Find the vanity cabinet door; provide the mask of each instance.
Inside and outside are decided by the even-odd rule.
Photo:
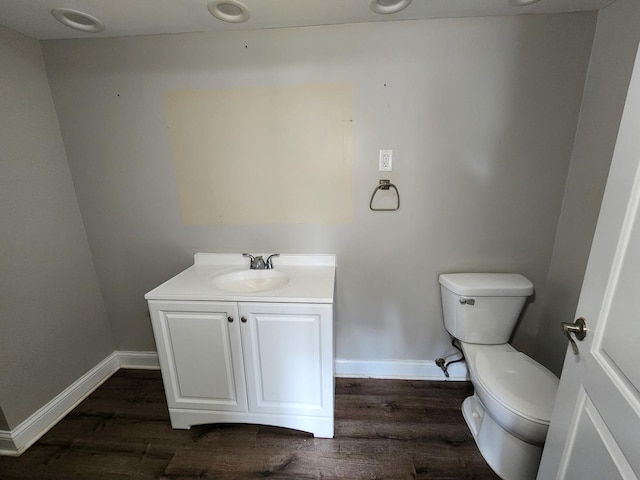
[[[164,302],[150,301],[149,304],[169,409],[196,409],[226,411],[247,411],[247,406],[240,329],[240,322],[236,303],[210,302]]]
[[[332,305],[308,304],[240,303],[239,307],[246,371],[249,412],[333,417],[334,388]]]

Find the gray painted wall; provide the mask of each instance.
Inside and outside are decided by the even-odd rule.
[[[640,38],[640,3],[636,0],[618,0],[599,13],[580,117],[551,264],[542,303],[543,307],[535,357],[557,374],[561,372],[567,346],[567,341],[560,331],[559,323],[573,321],[610,164],[635,56]]]
[[[143,294],[192,263],[193,252],[276,252],[337,253],[337,358],[351,360],[434,359],[450,351],[440,308],[438,273],[456,271],[511,271],[525,274],[544,292],[564,190],[596,19],[595,13],[414,21],[254,31],[43,42],[44,57],[72,173],[117,349],[148,350],[155,348]],[[304,225],[184,226],[181,221],[162,102],[164,92],[184,88],[207,89],[294,84],[306,82],[351,82],[354,86],[354,222],[347,225]],[[403,208],[397,213],[373,213],[368,210],[369,197],[379,178],[389,178],[399,187]],[[539,297],[526,309],[513,343],[528,352],[534,351],[540,315]],[[388,175],[377,172],[378,149],[394,148],[394,171]],[[267,164],[261,174],[268,178]]]
[[[0,258],[0,430],[14,429],[24,420],[102,360],[114,350],[109,326],[68,166],[38,41],[0,26],[0,146]]]
[[[6,431],[10,430],[10,428],[2,410],[0,408],[0,430],[4,430]]]

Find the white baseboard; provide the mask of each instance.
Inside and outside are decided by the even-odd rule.
[[[115,351],[10,432],[0,430],[0,455],[18,456],[36,441],[120,368],[159,369],[158,356],[156,352]],[[468,373],[465,363],[457,363],[449,366],[450,377],[446,378],[440,368],[436,366],[434,361],[402,361],[398,360],[380,361],[368,361],[337,359],[335,363],[335,373],[337,377],[360,377],[387,379],[427,380],[441,380],[459,381],[468,380]]]
[[[448,367],[449,377],[447,378],[441,369],[436,365],[434,361],[406,361],[398,360],[376,361],[368,361],[337,359],[335,362],[335,374],[337,377],[358,378],[395,379],[416,380],[433,380],[464,381],[469,379],[466,364],[462,363],[453,364]]]
[[[18,456],[36,441],[120,368],[159,369],[158,356],[156,352],[142,352],[114,351],[114,352],[24,421],[16,428],[10,431],[0,430],[0,455]]]
[[[148,352],[132,351],[116,351],[119,363],[119,368],[146,369],[159,370],[160,368],[158,356],[157,352],[153,351]]]

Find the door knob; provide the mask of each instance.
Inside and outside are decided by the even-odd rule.
[[[586,336],[587,328],[585,319],[582,316],[572,323],[563,322],[561,326],[564,333],[570,341],[572,348],[574,354],[578,355],[579,351],[578,347],[576,343],[570,334],[574,334],[577,340],[582,341]]]

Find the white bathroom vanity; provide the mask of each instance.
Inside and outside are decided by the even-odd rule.
[[[319,437],[332,438],[334,431],[334,365],[333,308],[335,269],[335,255],[282,255],[273,261],[273,270],[249,270],[249,261],[240,254],[196,254],[194,265],[145,295],[148,301],[172,426],[181,429],[204,423],[247,423],[279,426],[310,432]]]

